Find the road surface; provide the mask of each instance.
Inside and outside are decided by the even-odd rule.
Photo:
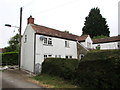
[[[2,72],[2,77],[0,73],[0,82],[2,79],[2,88],[22,88],[19,90],[23,90],[29,88],[29,90],[31,89],[32,90],[35,88],[39,90],[44,90],[44,88],[40,87],[40,86],[35,84],[28,81],[26,80],[29,78],[29,74],[26,73],[22,71],[19,72],[18,70],[6,70]]]

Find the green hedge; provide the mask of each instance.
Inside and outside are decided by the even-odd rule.
[[[74,73],[75,71],[78,67],[79,61],[76,59],[68,59],[54,58],[48,58],[43,62],[42,67],[42,73],[47,73],[45,74],[53,75],[61,77],[65,79],[69,79],[74,78]]]
[[[5,52],[7,53],[2,53],[2,65],[18,65],[18,52]]]
[[[109,58],[116,57],[118,57],[120,54],[120,49],[116,50],[97,50],[89,51],[86,55],[86,56],[82,58],[83,61],[87,61],[100,60],[105,60]]]
[[[59,76],[70,81],[71,79],[72,83],[73,83],[80,86],[80,87],[92,89],[90,88],[120,88],[120,50],[102,50],[97,51],[99,50],[95,51],[88,52],[86,56],[80,61],[72,59],[66,59],[52,58],[46,59],[42,65],[42,73],[45,73],[51,75]]]
[[[110,50],[108,51],[97,51],[89,52],[82,60],[79,64],[78,69],[76,71],[76,79],[74,81],[75,84],[88,88],[120,88],[120,50]]]

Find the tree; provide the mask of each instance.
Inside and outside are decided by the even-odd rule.
[[[98,39],[103,38],[107,38],[107,36],[102,35],[100,36],[94,36],[93,39]]]
[[[85,25],[82,30],[84,32],[81,34],[85,35],[86,34],[91,36],[92,39],[94,36],[102,36],[100,35],[107,36],[108,37],[110,32],[105,18],[104,19],[100,13],[100,9],[98,8],[92,8],[89,13],[89,15],[84,19],[86,19],[84,25]]]
[[[7,47],[5,47],[5,52],[18,52],[19,48],[19,34],[16,34],[16,35],[12,37],[8,43],[10,45]]]

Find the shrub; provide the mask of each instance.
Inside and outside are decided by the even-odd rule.
[[[7,53],[2,53],[2,65],[18,65],[18,52],[5,52]]]
[[[110,50],[108,51],[99,51],[89,52],[83,59],[79,64],[78,68],[76,72],[76,79],[74,81],[76,82],[74,83],[79,85],[88,88],[86,87],[93,88],[120,88],[119,85],[120,87],[120,55],[119,57],[120,53],[120,50]],[[90,58],[88,57],[91,56]]]
[[[52,75],[61,77],[65,79],[69,79],[69,80],[73,78],[74,78],[74,73],[75,71],[78,67],[79,61],[76,59],[68,59],[54,58],[47,58],[42,65],[42,73],[44,73]]]

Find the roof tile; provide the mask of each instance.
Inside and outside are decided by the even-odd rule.
[[[78,41],[82,41],[86,39],[88,35],[83,36],[79,36],[72,34],[64,32],[54,29],[43,26],[34,24],[31,24],[33,29],[34,29],[36,33],[41,34],[52,36],[61,38],[73,40]]]

